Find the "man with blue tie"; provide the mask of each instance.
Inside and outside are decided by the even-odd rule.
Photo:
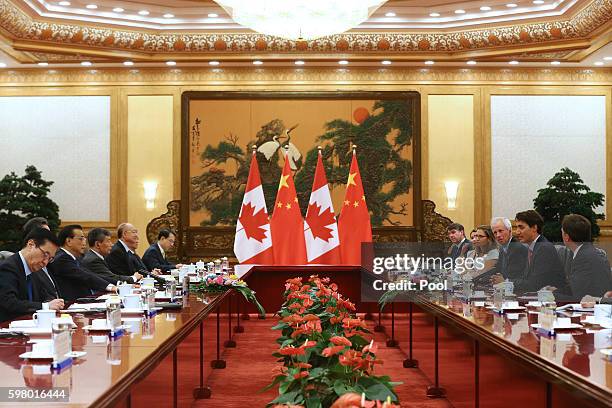
[[[116,287],[97,275],[87,269],[80,264],[80,260],[85,252],[86,246],[86,238],[80,225],[68,225],[62,229],[58,235],[58,239],[61,246],[56,255],[55,260],[48,266],[51,274],[58,284],[62,296],[68,301],[72,301],[81,297],[85,297],[100,291],[115,291]]]
[[[21,250],[0,264],[0,321],[4,321],[32,313],[43,308],[59,310],[64,307],[64,299],[56,299],[54,295],[47,292],[36,275],[54,258],[58,245],[58,241],[54,234],[45,229],[39,228],[30,232],[24,241],[24,245]]]

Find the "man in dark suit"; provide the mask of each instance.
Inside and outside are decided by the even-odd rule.
[[[571,214],[564,217],[562,221],[562,235],[564,243],[571,251],[573,255],[567,278],[567,283],[564,287],[560,287],[554,292],[556,300],[563,301],[579,301],[587,295],[601,297],[607,292],[612,290],[612,278],[608,259],[594,247],[591,241],[591,222],[581,215]]]
[[[448,249],[447,253],[454,263],[455,260],[460,257],[464,257],[467,252],[473,248],[472,242],[465,237],[465,233],[464,226],[458,223],[451,223],[446,229],[448,237],[452,244]]]
[[[495,275],[501,275],[494,278],[498,281],[505,280],[505,279],[514,280],[520,279],[527,265],[528,257],[528,248],[512,236],[512,226],[511,222],[508,218],[498,217],[491,220],[491,226],[495,239],[499,246],[499,258],[494,270]]]
[[[55,298],[52,294],[45,291],[44,287],[36,277],[45,266],[53,259],[58,247],[58,240],[50,231],[38,228],[30,232],[22,249],[0,264],[0,321],[10,320],[23,315],[30,314],[45,307],[54,310],[61,310],[64,306],[64,300]]]
[[[176,236],[170,229],[161,229],[158,234],[158,238],[157,242],[151,245],[145,252],[142,259],[149,270],[159,269],[163,272],[167,272],[173,269],[182,267],[181,263],[176,265],[169,262],[166,258],[166,252],[170,250],[175,244]]]
[[[104,259],[104,257],[110,254],[113,245],[111,239],[111,234],[108,230],[101,228],[93,228],[88,234],[88,243],[90,248],[85,254],[82,260],[82,265],[89,270],[107,281],[114,284],[120,281],[126,281],[130,283],[138,282],[143,276],[136,271],[132,276],[118,275],[110,270]]]
[[[115,291],[116,287],[88,270],[81,265],[80,259],[85,251],[86,245],[84,234],[81,225],[68,225],[62,229],[58,235],[58,239],[61,246],[56,255],[55,259],[49,266],[51,274],[54,277],[60,288],[62,296],[69,301],[88,296],[100,291]]]
[[[40,280],[42,285],[44,285],[46,292],[53,294],[55,298],[60,298],[58,289],[57,284],[52,277],[48,271],[48,270],[45,266],[41,271],[42,273],[36,275]],[[40,228],[50,230],[47,219],[43,217],[33,217],[27,221],[24,225],[22,229],[22,235],[24,238],[28,236],[29,233],[35,229]]]
[[[139,244],[139,239],[138,230],[132,224],[126,223],[119,224],[117,235],[119,239],[113,246],[110,253],[105,259],[107,264],[112,272],[118,275],[132,276],[135,272],[148,271],[146,266],[135,252]],[[150,271],[153,275],[158,275],[162,272],[158,269],[154,269]]]
[[[519,294],[527,292],[536,292],[546,286],[562,287],[565,283],[565,278],[562,273],[563,269],[556,249],[546,238],[540,235],[544,222],[540,214],[534,210],[527,210],[516,214],[516,236],[519,241],[527,246],[528,251],[527,258],[527,264],[523,272],[522,276],[513,280],[514,284],[514,293]],[[498,283],[494,279],[493,283]]]

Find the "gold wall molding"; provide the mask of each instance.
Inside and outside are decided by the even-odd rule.
[[[381,86],[403,84],[505,85],[509,84],[532,85],[570,85],[574,86],[597,85],[612,85],[612,68],[480,68],[476,69],[464,68],[362,68],[313,68],[303,69],[281,68],[170,68],[130,69],[126,68],[74,69],[8,69],[0,71],[0,87],[13,86],[22,86],[117,85],[125,86],[142,85],[234,87],[244,85],[275,86],[297,85],[306,88],[319,85],[357,85],[372,84]]]
[[[374,52],[395,54],[413,52],[454,53],[522,46],[527,47],[545,43],[549,46],[554,44],[570,46],[569,41],[579,39],[590,39],[592,34],[608,24],[612,15],[612,0],[598,0],[589,2],[583,9],[568,17],[564,16],[554,21],[544,21],[521,24],[496,26],[476,29],[457,29],[432,32],[417,29],[412,32],[355,33],[351,32],[310,41],[291,41],[257,33],[183,33],[133,29],[127,30],[89,24],[42,21],[35,20],[10,0],[0,0],[0,26],[16,40],[16,46],[24,48],[35,43],[42,45],[62,44],[68,47],[87,47],[102,51],[117,50],[141,53],[142,58],[151,58],[146,53],[167,53],[188,54],[197,53],[220,54],[261,53],[265,54],[292,53],[317,54],[340,53],[353,53],[360,54]]]

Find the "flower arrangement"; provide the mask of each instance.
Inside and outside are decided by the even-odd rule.
[[[212,274],[208,274],[203,277],[201,282],[195,286],[195,289],[200,292],[215,293],[222,293],[228,290],[232,289],[241,294],[249,302],[253,303],[257,308],[261,316],[265,316],[265,311],[264,309],[257,299],[253,290],[248,287],[246,283],[235,275],[217,275],[213,273]]]
[[[362,336],[370,333],[361,319],[356,317],[354,304],[340,295],[336,283],[330,283],[330,279],[311,276],[306,284],[299,278],[286,280],[285,301],[279,313],[280,321],[273,329],[282,331],[277,341],[280,349],[273,355],[284,363],[280,373],[266,389],[279,385],[279,396],[268,405],[272,407],[304,406],[311,407],[397,407],[397,396],[393,390],[395,384],[386,376],[373,375],[374,367],[382,362],[376,359],[377,346],[373,340],[369,342]],[[351,404],[356,394],[360,405]]]

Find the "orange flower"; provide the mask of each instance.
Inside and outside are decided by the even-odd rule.
[[[300,316],[296,314],[292,314],[292,315],[287,316],[280,320],[283,322],[293,324],[298,324],[303,322],[303,318]]]
[[[322,356],[326,357],[330,357],[337,354],[341,351],[345,349],[345,345],[336,345],[338,346],[329,347],[325,348],[322,352]]]
[[[303,368],[307,369],[312,368],[312,365],[304,362],[296,362],[292,364],[294,365],[292,366],[299,368]]]
[[[303,319],[309,322],[312,321],[320,321],[320,318],[317,316],[313,314],[308,314],[304,316]]]
[[[353,346],[352,345],[351,341],[344,337],[340,336],[334,336],[330,338],[330,341],[335,345],[341,345],[349,347]]]
[[[378,347],[377,343],[375,346],[374,341],[373,339],[371,342],[371,343],[365,346],[364,347],[362,351],[364,353],[368,352],[371,353],[375,354],[377,351]]]
[[[309,376],[309,372],[307,371],[300,371],[300,372],[294,375],[294,379],[298,379],[305,378]]]
[[[304,348],[302,347],[286,346],[288,347],[281,348],[279,351],[280,354],[289,356],[304,355],[305,353]]]

